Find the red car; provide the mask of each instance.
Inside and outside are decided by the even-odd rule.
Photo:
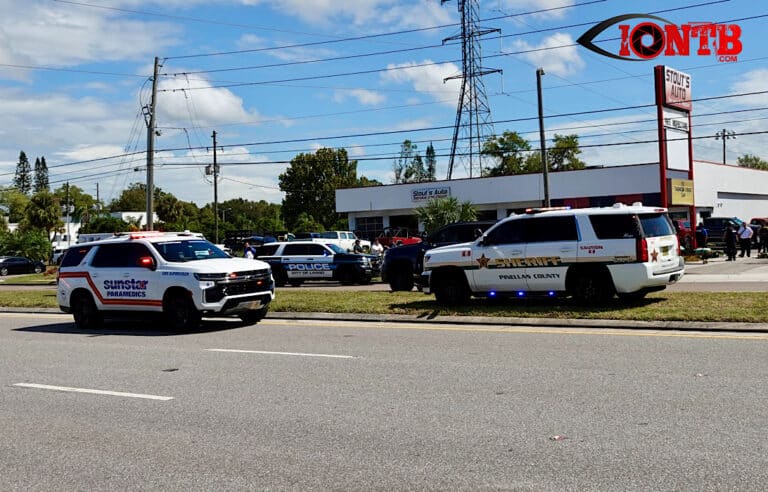
[[[417,244],[423,241],[422,240],[421,236],[412,234],[407,228],[394,227],[385,229],[377,238],[380,244],[386,248],[403,245]]]
[[[682,249],[688,250],[693,248],[693,235],[691,229],[690,222],[687,220],[673,219],[672,221],[678,237],[679,243]]]

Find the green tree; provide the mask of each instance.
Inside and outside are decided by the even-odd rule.
[[[31,197],[30,201],[25,210],[25,216],[22,225],[28,227],[44,231],[48,237],[50,242],[53,238],[54,232],[63,225],[61,218],[61,206],[57,197],[49,192],[45,191],[37,193]]]
[[[59,201],[63,207],[70,206],[70,216],[73,221],[84,222],[88,221],[93,213],[96,209],[97,204],[95,198],[76,185],[72,185],[66,183],[54,190],[53,194]]]
[[[329,227],[343,217],[335,211],[335,189],[353,187],[358,183],[356,167],[358,162],[349,160],[345,149],[322,148],[311,154],[298,154],[291,162],[286,171],[279,176],[280,189],[286,194],[282,204],[282,215],[286,224],[294,230],[301,212],[310,211],[315,220],[325,227]]]
[[[578,158],[582,152],[579,146],[578,135],[574,134],[566,135],[555,134],[553,138],[553,145],[547,149],[547,157],[549,169],[554,172],[576,170],[584,169],[586,163]]]
[[[32,188],[32,173],[29,161],[24,151],[20,151],[19,158],[16,168],[14,179],[14,185],[18,191],[25,195],[29,194]]]
[[[428,234],[445,225],[460,221],[471,221],[476,220],[477,212],[473,205],[469,201],[461,202],[455,197],[442,198],[429,200],[426,205],[416,210],[417,215],[419,219],[424,225],[425,232]]]
[[[146,198],[147,194],[146,189],[146,184],[137,182],[130,185],[127,189],[123,190],[120,196],[110,202],[108,208],[111,212],[146,211]],[[163,192],[160,188],[155,186],[154,189],[154,203],[158,202]]]
[[[303,212],[299,214],[294,227],[294,232],[323,232],[325,229],[322,224],[316,221],[312,215]]]
[[[37,193],[43,191],[49,191],[49,178],[47,164],[44,156],[41,158],[37,158],[35,162],[34,171],[34,192]]]
[[[44,231],[36,229],[28,229],[20,228],[12,233],[5,231],[0,231],[0,255],[24,256],[33,260],[48,261],[52,253],[52,246]]]
[[[8,214],[8,221],[11,223],[17,223],[22,221],[24,217],[24,213],[30,199],[29,196],[22,193],[15,187],[8,187],[6,188],[0,188],[0,205],[6,209]]]
[[[768,170],[768,161],[765,160],[757,156],[750,154],[745,154],[745,155],[738,157],[738,165],[744,167],[752,168],[755,169]]]
[[[436,181],[436,156],[434,148],[431,142],[426,149],[425,153],[425,157],[426,175],[424,181]]]
[[[523,174],[531,172],[528,167],[528,163],[531,149],[530,144],[516,132],[505,131],[500,137],[495,135],[488,139],[483,145],[482,154],[494,157],[497,161],[497,165],[483,169],[483,176],[501,176]]]
[[[105,216],[92,219],[88,223],[81,226],[79,233],[107,233],[124,232],[129,230],[129,224],[121,219],[109,216]]]
[[[381,186],[384,184],[374,179],[370,179],[364,176],[361,176],[355,186],[358,187],[366,187]]]

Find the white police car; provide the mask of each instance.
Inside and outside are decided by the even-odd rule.
[[[202,316],[238,315],[245,322],[254,323],[266,316],[270,302],[275,298],[270,266],[264,262],[231,257],[206,240],[191,233],[172,233],[138,232],[119,235],[114,238],[74,246],[67,250],[62,260],[58,275],[57,298],[61,311],[73,314],[76,325],[81,328],[90,329],[100,326],[105,314],[136,313],[162,313],[173,329],[193,329],[198,326]]]
[[[615,295],[627,299],[639,299],[680,279],[684,273],[684,260],[680,255],[679,242],[665,208],[643,207],[638,203],[631,206],[617,204],[612,207],[575,209],[531,209],[527,214],[513,215],[499,222],[476,241],[429,250],[425,255],[423,281],[424,293],[434,293],[439,303],[454,304],[467,301],[470,297],[524,297],[530,295],[568,295],[586,303],[604,302]]]

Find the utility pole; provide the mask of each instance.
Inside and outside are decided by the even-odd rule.
[[[723,164],[726,164],[726,139],[735,139],[737,134],[733,131],[731,131],[724,128],[720,132],[716,132],[715,136],[715,140],[722,139],[722,160]]]
[[[482,68],[482,60],[480,39],[483,35],[501,31],[497,28],[484,28],[479,26],[479,0],[457,0],[458,8],[461,20],[461,34],[443,39],[443,44],[451,40],[461,40],[462,52],[462,74],[445,78],[443,82],[454,79],[461,79],[461,84],[447,175],[447,179],[451,181],[457,156],[466,165],[470,179],[474,176],[473,170],[477,170],[477,177],[482,176],[482,154],[483,140],[493,134],[493,129],[483,76],[495,73],[501,73],[501,69]],[[442,5],[450,0],[441,0]]]
[[[96,186],[96,199],[97,217],[100,217],[101,209],[100,199],[99,190],[99,184],[97,181]]]
[[[219,244],[219,227],[218,204],[218,191],[217,187],[219,170],[217,162],[217,150],[216,131],[213,131],[212,135],[213,143],[213,169],[214,191],[214,206],[215,228],[215,244]]]
[[[151,102],[149,107],[145,107],[148,114],[148,120],[147,125],[148,129],[147,140],[147,154],[146,213],[146,230],[153,230],[153,205],[154,183],[154,149],[156,130],[156,104],[159,63],[159,58],[155,57],[154,62],[153,81],[152,85]]]
[[[66,211],[66,225],[67,243],[67,247],[71,247],[70,226],[70,203],[69,205],[70,197],[70,192],[69,183],[67,180],[66,185],[65,205]]]
[[[539,122],[540,144],[541,159],[543,172],[544,200],[544,207],[550,207],[549,181],[548,178],[548,167],[543,112],[543,102],[541,78],[545,73],[542,67],[536,70],[538,102],[538,116]]]

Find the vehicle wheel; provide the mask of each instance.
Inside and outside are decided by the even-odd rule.
[[[617,293],[618,298],[624,301],[631,302],[636,302],[641,300],[645,298],[647,294],[647,292],[643,290],[635,292],[629,293]]]
[[[410,269],[407,270],[403,269],[399,269],[392,272],[389,284],[392,291],[412,291],[414,284],[413,275],[411,274]]]
[[[266,306],[257,310],[253,310],[241,313],[237,316],[246,324],[249,325],[257,323],[265,317],[268,312],[269,306]]]
[[[0,276],[7,276],[9,272],[8,269],[9,268],[1,268],[0,271]]]
[[[304,282],[303,280],[290,280],[289,282],[291,286],[297,287],[301,286]]]
[[[576,280],[575,286],[572,295],[576,300],[586,304],[597,304],[606,302],[613,297],[615,290],[609,277],[605,274],[601,274],[597,272],[585,272],[580,274]]]
[[[350,285],[354,284],[357,279],[357,276],[354,270],[350,268],[344,268],[339,274],[339,280],[341,284],[346,285]]]
[[[273,269],[273,275],[276,287],[284,287],[288,281],[287,274],[284,269],[280,268]]]
[[[200,312],[198,311],[188,293],[175,292],[166,296],[163,305],[163,312],[167,321],[172,329],[177,330],[193,330],[199,327],[201,316]]]
[[[441,285],[435,286],[434,291],[437,302],[442,305],[458,305],[465,304],[469,301],[470,293],[465,280],[457,275],[453,275],[440,280]]]
[[[43,271],[43,267],[39,265],[36,265],[34,269],[34,272],[37,273],[41,273]]]
[[[74,295],[71,301],[71,309],[74,319],[75,324],[78,329],[89,330],[97,329],[101,327],[103,323],[103,318],[92,298],[90,294],[82,293]]]

